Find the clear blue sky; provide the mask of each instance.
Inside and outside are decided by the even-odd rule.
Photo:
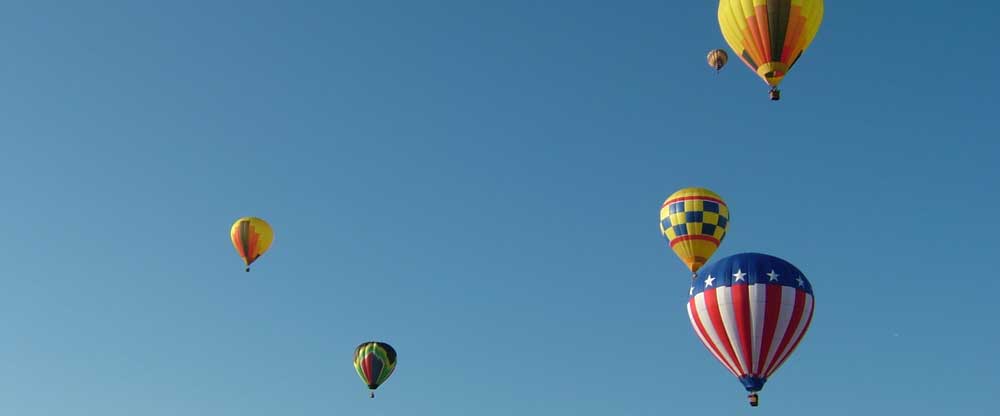
[[[49,2],[4,2],[0,16],[0,230],[0,414],[23,416],[492,415],[843,414],[990,415],[1000,386],[995,297],[998,292],[998,101],[996,3],[830,2],[817,39],[785,81],[780,103],[767,100],[767,87],[736,59],[717,76],[704,62],[708,49],[725,46],[715,21],[716,2],[613,1],[289,1]],[[701,346],[685,313],[689,275],[657,230],[659,206],[673,190],[704,185],[724,196],[733,211],[730,232],[714,259],[749,250],[785,257],[807,274],[816,289],[816,312],[810,333],[761,393],[761,408],[749,409],[742,386]],[[372,401],[350,363],[353,347],[369,338],[390,342],[400,352],[398,370]],[[266,218],[276,229],[275,245],[247,275],[227,236],[232,221],[247,214]]]

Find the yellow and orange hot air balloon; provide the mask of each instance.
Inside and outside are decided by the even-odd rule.
[[[250,265],[268,250],[273,240],[273,231],[271,227],[267,222],[260,218],[254,217],[242,217],[235,221],[231,228],[231,240],[236,250],[246,264],[246,271],[250,272]]]
[[[679,190],[668,197],[660,208],[660,230],[677,256],[685,263],[692,273],[696,273],[708,260],[717,249],[726,235],[730,216],[728,207],[719,195],[706,188],[691,187]]]
[[[824,0],[719,0],[718,19],[721,31],[727,43],[742,61],[771,87],[770,97],[773,101],[781,98],[777,87],[810,44],[818,32],[824,13]]]

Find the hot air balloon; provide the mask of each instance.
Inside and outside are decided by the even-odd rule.
[[[269,224],[261,218],[253,217],[242,217],[235,221],[231,228],[231,239],[235,249],[244,261],[246,266],[246,271],[250,272],[250,265],[268,250],[273,240],[273,231]]]
[[[714,49],[708,53],[707,58],[708,65],[714,68],[718,72],[721,68],[725,66],[728,60],[728,54],[722,49]]]
[[[719,195],[705,188],[690,187],[682,189],[669,196],[661,206],[660,217],[660,229],[663,236],[668,240],[670,247],[692,272],[696,273],[708,260],[724,239],[729,222],[729,208]]]
[[[686,307],[694,330],[705,346],[746,388],[751,406],[758,406],[758,393],[767,381],[794,351],[808,330],[814,311],[813,288],[802,272],[787,261],[770,255],[755,253],[742,253],[723,258],[699,272],[690,289],[690,297]]]
[[[718,11],[719,26],[726,41],[748,67],[756,73],[771,87],[770,96],[772,100],[780,100],[780,92],[777,88],[783,78],[792,68],[813,40],[820,26],[824,11],[824,0],[754,0],[751,8],[751,2],[747,0],[720,0]]]
[[[372,341],[360,344],[356,349],[354,355],[354,367],[361,378],[366,384],[371,391],[370,398],[376,397],[374,391],[390,377],[396,367],[397,359],[396,351],[387,343]]]

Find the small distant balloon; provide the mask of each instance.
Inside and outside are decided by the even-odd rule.
[[[272,243],[274,234],[272,228],[267,222],[260,218],[254,217],[243,217],[236,220],[231,228],[231,240],[234,247],[246,265],[246,271],[250,272],[250,265],[260,257],[268,250]]]
[[[726,64],[728,60],[728,54],[722,49],[714,49],[708,53],[707,58],[708,65],[714,68],[717,72],[721,70]]]
[[[369,341],[361,344],[355,349],[354,358],[354,366],[359,376],[371,391],[370,397],[375,398],[375,390],[391,376],[396,366],[397,360],[397,354],[393,347],[386,343],[374,341]]]

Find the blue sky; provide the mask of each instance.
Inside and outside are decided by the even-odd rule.
[[[5,2],[0,18],[0,184],[2,188],[0,302],[0,413],[23,416],[54,415],[483,415],[735,414],[754,411],[776,415],[904,412],[909,415],[986,414],[999,387],[995,311],[998,194],[996,103],[996,3],[981,1],[946,8],[934,3],[829,2],[818,38],[783,83],[780,103],[767,100],[767,87],[736,59],[717,76],[703,61],[707,50],[725,46],[715,20],[716,2],[633,2],[305,1],[37,2]],[[689,274],[657,231],[659,205],[670,193],[685,186],[707,186],[725,197],[733,213],[728,236],[714,258],[753,250],[784,257],[808,274],[816,294],[816,316],[803,343],[763,390],[760,409],[747,408],[742,387],[700,344],[685,315]],[[400,352],[398,370],[371,401],[349,362],[355,345],[370,338],[390,342]],[[231,222],[244,214],[264,217],[275,227],[275,244],[248,275],[227,238]]]

